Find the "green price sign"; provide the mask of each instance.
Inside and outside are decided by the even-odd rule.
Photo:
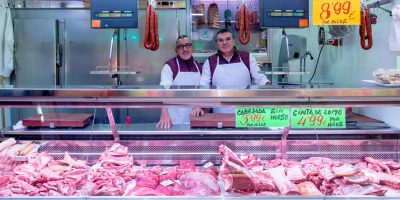
[[[236,108],[236,127],[283,127],[289,125],[289,108]]]
[[[345,109],[343,108],[291,108],[291,127],[294,128],[346,128],[346,124]]]

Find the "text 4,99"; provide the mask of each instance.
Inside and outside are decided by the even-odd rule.
[[[300,120],[297,123],[297,125],[305,126],[308,120],[310,126],[321,126],[325,124],[324,119],[325,118],[321,115],[315,116],[317,115],[313,115],[311,116],[307,116],[309,117],[302,116]]]

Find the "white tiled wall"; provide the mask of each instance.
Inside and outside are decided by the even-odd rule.
[[[400,52],[393,52],[389,50],[388,42],[388,38],[390,31],[392,21],[389,13],[379,10],[371,10],[378,15],[378,23],[372,26],[373,32],[373,46],[370,50],[366,51],[361,48],[358,28],[353,32],[346,35],[343,39],[343,46],[339,47],[325,46],[322,52],[320,61],[317,72],[313,81],[317,82],[318,80],[331,81],[337,84],[343,84],[348,85],[361,84],[362,80],[373,79],[372,72],[378,68],[396,68],[396,57],[400,56]],[[400,120],[397,119],[400,114],[400,107],[371,107],[369,108],[358,108],[353,111],[360,113],[382,120],[391,125],[396,127],[400,127]],[[298,29],[286,30],[287,34],[303,35],[307,37],[307,50],[310,50],[315,60],[307,60],[307,66],[313,69],[318,56],[318,52],[320,47],[317,43],[318,26],[312,26],[307,29]],[[281,29],[273,30],[273,66],[277,66],[280,45],[282,36]],[[392,4],[383,6],[391,11]],[[327,38],[331,38],[328,32],[328,27],[324,27],[327,34]]]

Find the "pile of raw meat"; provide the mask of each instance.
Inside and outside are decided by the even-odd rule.
[[[98,163],[90,167],[86,165],[84,161],[71,158],[66,152],[63,160],[55,160],[46,152],[31,154],[26,163],[19,165],[13,169],[12,174],[0,177],[0,196],[217,196],[221,194],[219,186],[217,182],[217,169],[211,166],[207,168],[201,167],[196,167],[192,161],[181,161],[178,166],[162,168],[158,165],[151,168],[146,168],[146,166],[135,166],[132,157],[128,155],[128,148],[116,143],[115,143],[101,155]]]
[[[63,160],[54,160],[47,152],[30,154],[28,157],[27,163],[22,164],[15,167],[11,175],[0,177],[0,196],[71,196],[82,195],[84,190],[83,189],[86,184],[87,176],[89,169],[83,161],[77,160],[70,157],[68,153],[65,153]]]
[[[365,157],[363,161],[353,165],[342,161],[335,161],[328,158],[320,157],[313,157],[300,162],[277,159],[265,162],[251,155],[246,154],[244,155],[236,154],[227,147],[221,144],[219,150],[223,156],[223,162],[220,168],[219,176],[223,183],[224,189],[228,194],[283,195],[344,195],[348,196],[369,195],[384,196],[400,196],[400,163],[391,161],[383,162],[374,159],[370,157]]]
[[[322,157],[314,157],[298,162],[278,159],[269,161],[263,161],[251,154],[236,154],[224,145],[219,146],[219,150],[223,158],[219,171],[211,164],[200,167],[195,165],[193,161],[180,161],[177,166],[163,167],[158,165],[153,167],[135,165],[132,157],[128,155],[128,148],[118,143],[114,143],[111,147],[105,150],[96,164],[92,166],[86,166],[85,161],[73,159],[66,151],[63,160],[56,160],[46,152],[29,154],[26,162],[15,167],[11,174],[0,176],[0,196],[220,196],[223,188],[223,195],[258,195],[262,196],[281,195],[335,195],[356,196],[360,195],[393,196],[400,196],[400,163],[389,161],[382,162],[366,156],[363,161],[353,164]]]
[[[10,138],[0,143],[0,177],[2,176],[9,175],[16,166],[20,164],[20,163],[13,160],[10,158],[17,156],[26,156],[32,153],[37,152],[38,147],[40,146],[36,144],[31,141],[27,141],[23,143],[17,143],[17,142],[14,138]]]

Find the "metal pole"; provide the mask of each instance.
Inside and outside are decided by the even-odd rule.
[[[106,110],[110,126],[112,130],[112,133],[114,138],[114,142],[118,143],[120,139],[119,138],[118,132],[116,126],[112,111],[113,110],[109,107],[106,107]]]

